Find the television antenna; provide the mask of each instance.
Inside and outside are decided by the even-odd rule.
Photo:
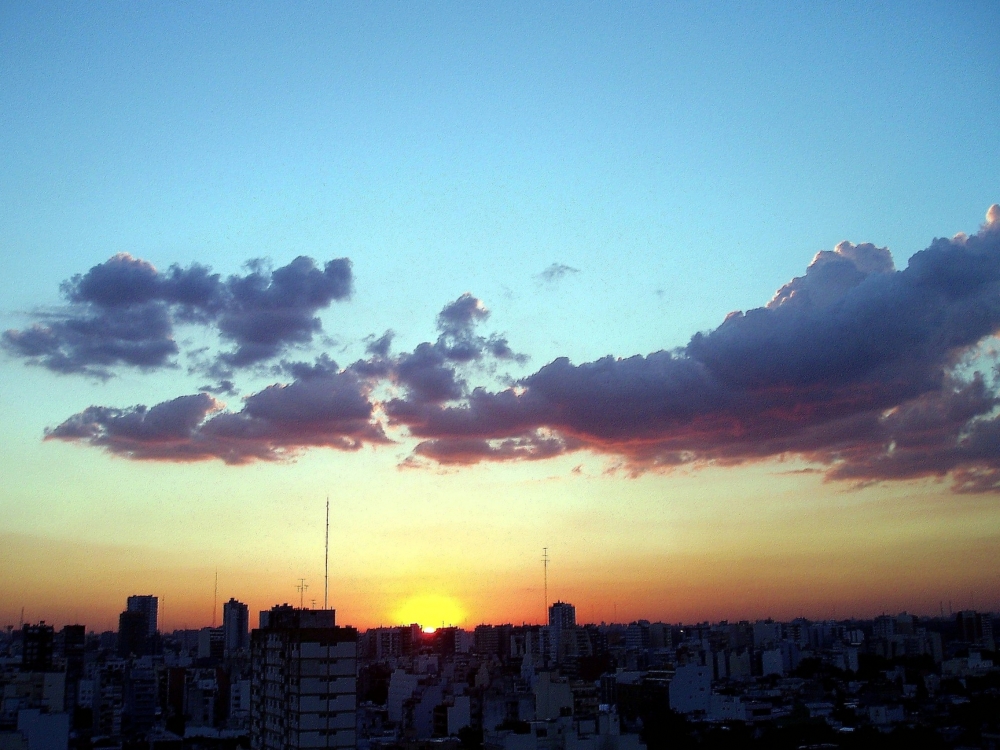
[[[304,594],[307,589],[308,591],[308,586],[305,582],[304,577],[299,579],[299,584],[296,588],[300,594],[300,609],[304,609]]]

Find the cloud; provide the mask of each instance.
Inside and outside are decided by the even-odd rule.
[[[307,447],[324,447],[347,451],[389,442],[369,394],[385,381],[402,385],[407,398],[393,400],[399,413],[462,398],[468,390],[461,369],[488,359],[512,359],[516,357],[502,337],[476,335],[475,326],[489,316],[482,302],[467,293],[444,307],[437,319],[440,334],[436,342],[424,342],[411,351],[388,357],[392,331],[367,345],[371,357],[342,368],[325,353],[312,362],[283,361],[272,370],[292,377],[292,383],[273,385],[245,398],[242,411],[228,411],[208,393],[231,395],[237,391],[232,380],[225,379],[199,393],[148,407],[139,405],[126,410],[92,405],[46,433],[46,439],[85,443],[128,458],[140,460],[188,461],[220,459],[230,464],[291,459]],[[512,456],[538,455],[545,449],[542,440],[533,445],[521,440],[502,449]]]
[[[521,361],[502,336],[477,333],[490,314],[480,300],[467,293],[445,306],[437,317],[438,338],[390,357],[390,334],[368,342],[368,357],[342,369],[325,355],[312,363],[281,363],[292,383],[271,386],[247,398],[240,412],[229,412],[205,392],[155,406],[119,410],[93,406],[49,432],[47,438],[83,442],[134,458],[177,460],[219,458],[230,463],[284,459],[314,445],[346,450],[387,442],[383,424],[415,441],[407,466],[422,462],[458,466],[485,461],[541,460],[580,450],[605,455],[630,474],[703,464],[731,465],[794,456],[822,469],[827,480],[856,484],[949,476],[956,492],[1000,491],[1000,400],[989,341],[1000,329],[1000,207],[993,206],[978,233],[935,240],[898,271],[887,248],[846,242],[817,254],[804,273],[781,287],[764,307],[731,313],[716,329],[695,334],[683,348],[624,358],[607,357],[578,365],[560,357],[504,388],[472,387],[471,377],[491,373],[499,363]],[[146,268],[126,267],[138,279],[128,294],[100,280],[74,286],[88,301],[100,299],[103,311],[178,304],[149,289]],[[217,317],[231,309],[204,286],[188,294],[188,308],[199,312],[221,301]],[[43,336],[22,345],[38,358],[55,353]]]
[[[236,344],[236,349],[221,356],[222,362],[233,367],[242,367],[275,357],[290,344],[307,344],[322,327],[315,313],[335,300],[346,299],[352,292],[351,262],[345,258],[328,261],[321,271],[311,258],[300,256],[286,266],[270,271],[262,264],[255,264],[246,276],[231,276],[226,283],[226,303],[219,312],[217,326],[222,338]]]
[[[179,350],[173,338],[173,327],[168,308],[161,302],[154,301],[130,305],[126,308],[99,308],[77,311],[67,315],[49,314],[25,330],[7,330],[3,336],[3,345],[10,352],[53,371],[66,374],[79,373],[106,379],[112,376],[111,368],[117,365],[127,365],[145,369],[152,369],[169,365]]]
[[[559,263],[553,263],[536,276],[540,281],[550,284],[558,281],[567,276],[572,275],[579,274],[580,270],[571,266]]]
[[[231,380],[225,379],[214,385],[209,384],[199,387],[200,391],[216,395],[234,396],[239,394],[239,390]]]
[[[315,370],[286,385],[272,385],[246,398],[239,412],[225,411],[222,403],[206,393],[180,397],[148,408],[142,405],[126,409],[91,406],[46,433],[46,439],[85,443],[131,459],[183,462],[216,459],[235,465],[258,461],[281,461],[290,459],[306,448],[322,447],[354,452],[367,444],[389,443],[380,425],[373,418],[373,407],[363,382],[352,373]]]
[[[375,338],[374,335],[366,337],[366,352],[375,356],[384,357],[388,356],[392,342],[395,336],[395,332],[390,329],[385,332],[381,337]]]
[[[421,409],[396,409],[391,402],[386,411],[420,440],[419,454],[451,463],[509,459],[543,430],[550,440],[566,440],[562,452],[583,449],[622,457],[633,472],[697,462],[733,463],[795,455],[826,466],[828,479],[861,482],[952,475],[957,491],[1000,490],[1000,426],[996,391],[979,374],[963,380],[957,373],[961,358],[1000,327],[1000,209],[991,207],[987,222],[975,236],[939,239],[911,258],[907,268],[896,272],[887,249],[846,243],[816,256],[805,275],[785,284],[766,307],[732,314],[714,331],[696,334],[682,350],[618,359],[610,357],[576,366],[561,357],[499,393],[478,388],[458,404],[423,404]]]
[[[446,305],[437,316],[438,329],[445,335],[457,337],[469,336],[477,323],[484,321],[490,314],[481,301],[469,293],[465,293],[453,302]]]
[[[446,305],[437,316],[437,326],[440,333],[437,341],[420,343],[411,353],[403,353],[396,358],[391,368],[391,378],[406,389],[406,398],[392,400],[388,406],[390,415],[418,412],[427,405],[456,400],[465,396],[468,390],[465,378],[460,371],[460,367],[481,363],[485,360],[523,362],[527,358],[514,352],[505,338],[496,334],[485,337],[475,333],[476,326],[489,318],[489,312],[482,301],[466,292],[453,302]]]
[[[352,287],[351,263],[347,258],[331,260],[320,270],[312,259],[303,256],[273,271],[262,261],[252,263],[247,274],[223,278],[197,263],[185,268],[173,264],[164,274],[147,262],[122,253],[61,284],[61,292],[69,304],[63,309],[41,313],[27,329],[6,331],[1,342],[10,353],[58,373],[83,373],[102,378],[112,377],[117,365],[151,369],[174,365],[179,349],[174,339],[175,323],[211,326],[224,341],[234,344],[236,348],[218,355],[209,370],[222,379],[236,370],[277,356],[292,345],[309,343],[322,326],[316,313],[333,301],[348,298]]]

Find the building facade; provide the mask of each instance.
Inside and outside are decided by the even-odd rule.
[[[158,597],[151,595],[134,595],[128,597],[126,611],[133,613],[140,613],[146,618],[146,626],[148,635],[152,635],[158,631]]]
[[[291,750],[319,748],[355,748],[356,738],[357,631],[352,628],[335,627],[334,610],[305,610],[283,605],[261,613],[261,628],[251,633],[251,659],[250,730],[251,750]]]
[[[249,609],[247,605],[232,598],[223,606],[223,620],[224,648],[227,655],[234,654],[249,648]]]

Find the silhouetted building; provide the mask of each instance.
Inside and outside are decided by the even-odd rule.
[[[151,636],[158,631],[158,597],[150,595],[134,595],[127,598],[127,611],[130,612],[142,613],[147,619],[147,634]]]
[[[58,633],[63,656],[66,664],[66,696],[65,705],[70,708],[77,704],[79,682],[84,676],[85,661],[86,631],[84,625],[67,625]]]
[[[575,612],[575,606],[558,601],[549,607],[550,650],[550,656],[558,662],[561,662],[566,650],[566,643],[570,638],[570,634],[576,627]]]
[[[199,659],[205,659],[220,660],[224,657],[225,651],[225,640],[223,628],[204,628],[199,631],[198,646],[197,654]]]
[[[21,670],[27,672],[45,672],[53,670],[54,627],[46,625],[43,621],[36,625],[24,625],[22,629],[22,657]]]
[[[558,601],[549,607],[549,626],[552,627],[562,629],[575,627],[576,623],[575,616],[575,607],[571,604]]]
[[[478,654],[487,655],[500,655],[500,629],[494,626],[484,624],[476,626],[474,630],[474,649]]]
[[[149,620],[145,613],[134,611],[125,611],[120,614],[117,644],[117,652],[120,657],[126,658],[130,656],[141,656],[147,654],[150,634],[148,630]]]
[[[982,647],[988,650],[995,650],[995,644],[993,636],[991,616],[987,614],[983,614],[970,610],[959,612],[956,617],[960,640]]]
[[[128,735],[142,734],[152,729],[156,719],[157,697],[157,677],[154,669],[144,669],[133,666],[124,673],[122,684],[122,701],[123,705],[122,720],[122,732]]]
[[[251,633],[251,661],[250,732],[251,750],[288,750],[304,748],[354,748],[356,743],[356,718],[357,631],[352,628],[336,627],[334,611],[297,609],[284,604],[261,614],[261,628]]]
[[[223,606],[223,619],[224,649],[226,654],[232,654],[249,648],[249,610],[247,605],[232,598]]]

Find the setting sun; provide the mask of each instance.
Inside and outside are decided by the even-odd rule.
[[[432,633],[439,627],[445,625],[461,625],[467,617],[467,613],[459,601],[450,596],[437,594],[421,594],[406,599],[395,610],[393,619],[401,624],[419,623],[425,633]]]

